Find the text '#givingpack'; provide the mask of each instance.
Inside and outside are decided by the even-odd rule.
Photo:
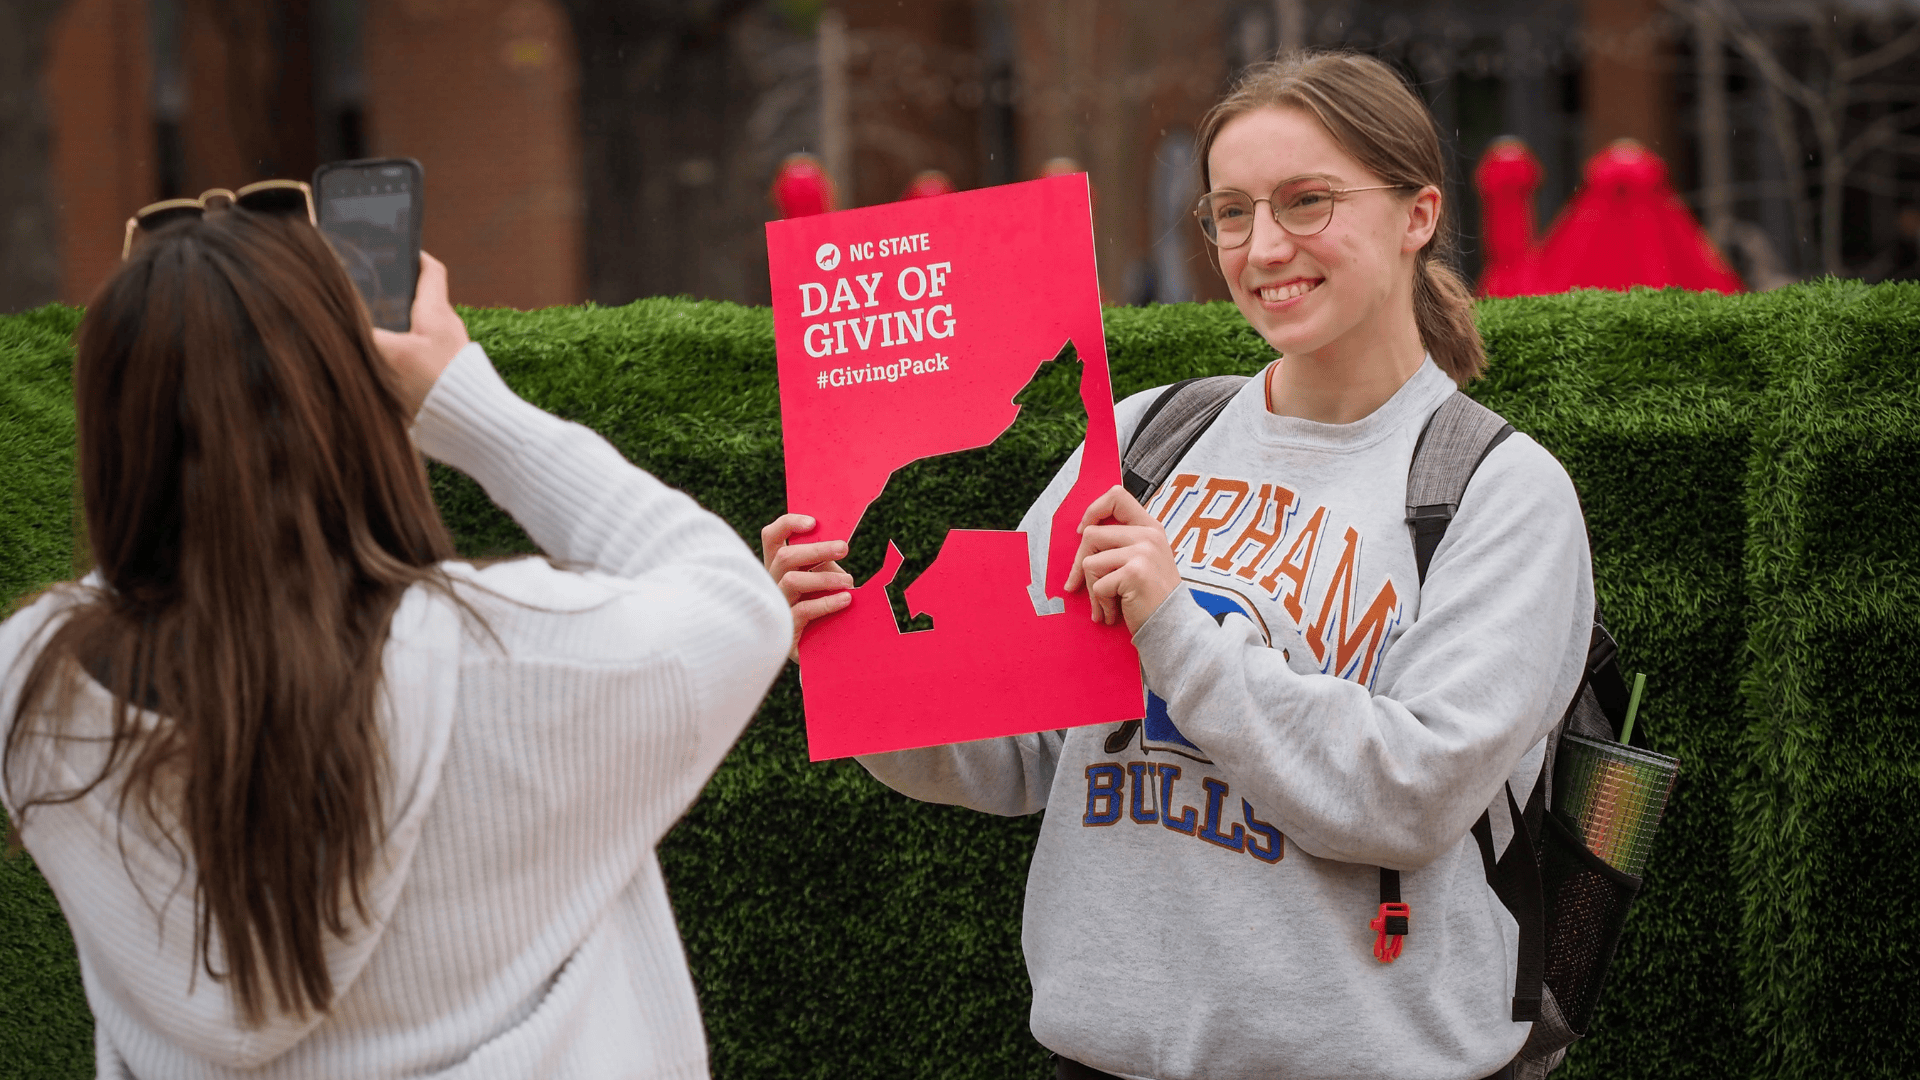
[[[951,358],[943,353],[938,353],[925,360],[904,358],[890,363],[870,364],[858,367],[840,367],[819,371],[816,385],[821,389],[836,388],[882,382],[894,382],[900,378],[948,371]]]

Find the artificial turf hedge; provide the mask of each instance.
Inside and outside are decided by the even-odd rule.
[[[1472,392],[1561,457],[1582,494],[1593,539],[1599,598],[1632,668],[1650,673],[1643,727],[1653,746],[1687,763],[1592,1038],[1576,1047],[1563,1074],[1575,1077],[1905,1076],[1920,1068],[1919,948],[1920,821],[1920,695],[1911,673],[1920,666],[1920,287],[1827,281],[1756,296],[1584,293],[1482,304],[1492,368]],[[1045,1056],[1025,1032],[1028,988],[1019,953],[1019,907],[1037,819],[1004,820],[891,795],[850,762],[807,764],[797,686],[790,670],[662,854],[706,1012],[716,1077],[1043,1077]],[[783,481],[768,312],[720,304],[652,299],[621,308],[466,313],[503,374],[529,400],[600,430],[632,459],[693,492],[750,538],[782,508]],[[0,600],[69,572],[72,423],[66,385],[74,311],[51,307],[0,323]],[[66,935],[29,862],[0,863],[0,1076],[87,1076],[90,1034]],[[1179,305],[1107,312],[1108,345],[1119,395],[1190,375],[1256,369],[1269,353],[1229,306]],[[528,551],[527,538],[465,478],[435,467],[435,493],[465,553]],[[947,477],[899,527],[926,530],[991,487]],[[1058,455],[1076,435],[1061,425],[1047,444],[997,448],[988,469],[1017,471]]]
[[[71,573],[73,554],[73,427],[70,341],[80,313],[71,309],[50,307],[21,315],[0,317],[0,612],[11,611],[12,599]],[[0,1078],[77,1078],[94,1076],[91,1017],[80,989],[78,968],[71,940],[52,896],[26,856],[0,857]]]

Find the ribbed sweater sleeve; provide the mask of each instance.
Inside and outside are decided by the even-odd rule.
[[[779,669],[791,628],[784,600],[753,553],[723,520],[628,462],[596,432],[550,415],[521,399],[507,387],[476,342],[463,348],[436,382],[414,423],[415,442],[424,453],[473,477],[559,567],[625,578],[671,573],[683,600],[672,613],[681,655],[709,660],[689,665],[697,701],[718,723],[702,723],[703,739],[696,758],[710,768],[719,761]]]

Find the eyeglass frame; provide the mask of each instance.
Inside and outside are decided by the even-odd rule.
[[[1330,225],[1333,215],[1331,207],[1320,228],[1308,233],[1300,233],[1290,229],[1281,222],[1279,213],[1274,205],[1273,196],[1286,186],[1306,180],[1320,180],[1325,183],[1325,177],[1308,175],[1284,180],[1274,186],[1265,198],[1255,198],[1241,189],[1224,188],[1211,190],[1200,197],[1191,212],[1206,239],[1217,250],[1234,250],[1251,242],[1253,230],[1250,226],[1244,239],[1232,245],[1222,245],[1215,236],[1209,235],[1201,217],[1201,208],[1215,195],[1229,193],[1246,197],[1253,208],[1264,202],[1269,205],[1269,215],[1277,226],[1289,236],[1301,239],[1321,234]],[[1338,197],[1352,193],[1376,190],[1418,190],[1429,185],[1403,184],[1337,188],[1330,185],[1324,190],[1334,197],[1337,206]]]
[[[122,261],[129,259],[135,234],[142,229],[144,220],[150,216],[169,210],[199,209],[202,217],[209,208],[209,201],[223,197],[229,205],[244,207],[241,200],[254,193],[267,190],[297,190],[304,196],[308,223],[317,227],[317,216],[311,185],[303,180],[268,179],[244,185],[237,189],[213,188],[203,192],[198,198],[179,198],[162,200],[142,207],[127,219],[123,244]]]

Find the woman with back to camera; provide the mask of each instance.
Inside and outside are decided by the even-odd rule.
[[[53,587],[0,626],[6,809],[58,898],[76,939],[102,1077],[706,1077],[704,1032],[654,848],[728,750],[779,668],[791,625],[761,566],[726,524],[626,461],[598,435],[524,403],[502,382],[447,301],[445,268],[425,255],[410,334],[373,330],[348,278],[306,215],[247,210],[238,205],[153,229],[89,307],[76,340],[75,403],[86,520],[98,569],[80,582]],[[548,555],[477,568],[457,561],[429,492],[420,450],[475,477]]]
[[[1151,702],[1147,725],[1083,728],[865,757],[870,773],[911,797],[1011,815],[1048,810],[1029,872],[1023,941],[1033,989],[1032,1032],[1058,1055],[1058,1076],[1192,1080],[1377,1077],[1465,1080],[1507,1075],[1531,1025],[1513,1020],[1517,924],[1490,887],[1472,826],[1487,811],[1501,851],[1512,833],[1505,784],[1524,800],[1543,764],[1544,742],[1582,678],[1593,612],[1589,556],[1577,495],[1560,464],[1524,435],[1502,441],[1481,461],[1421,584],[1406,518],[1409,465],[1427,419],[1485,364],[1469,295],[1447,259],[1443,156],[1430,114],[1392,69],[1360,54],[1295,55],[1251,69],[1200,125],[1205,197],[1198,209],[1237,307],[1281,356],[1244,385],[1143,506],[1117,487],[1085,509],[1081,548],[1065,588],[1089,588],[1096,618],[1123,619],[1139,651]],[[842,541],[786,542],[813,522],[789,513],[763,531],[765,558],[793,607],[796,632],[847,604]],[[1397,961],[1375,957],[1383,870],[1397,871],[1412,923]],[[1027,515],[1023,530],[1044,530],[1077,468],[1077,455]],[[1122,447],[1161,391],[1151,389],[1116,406]]]

